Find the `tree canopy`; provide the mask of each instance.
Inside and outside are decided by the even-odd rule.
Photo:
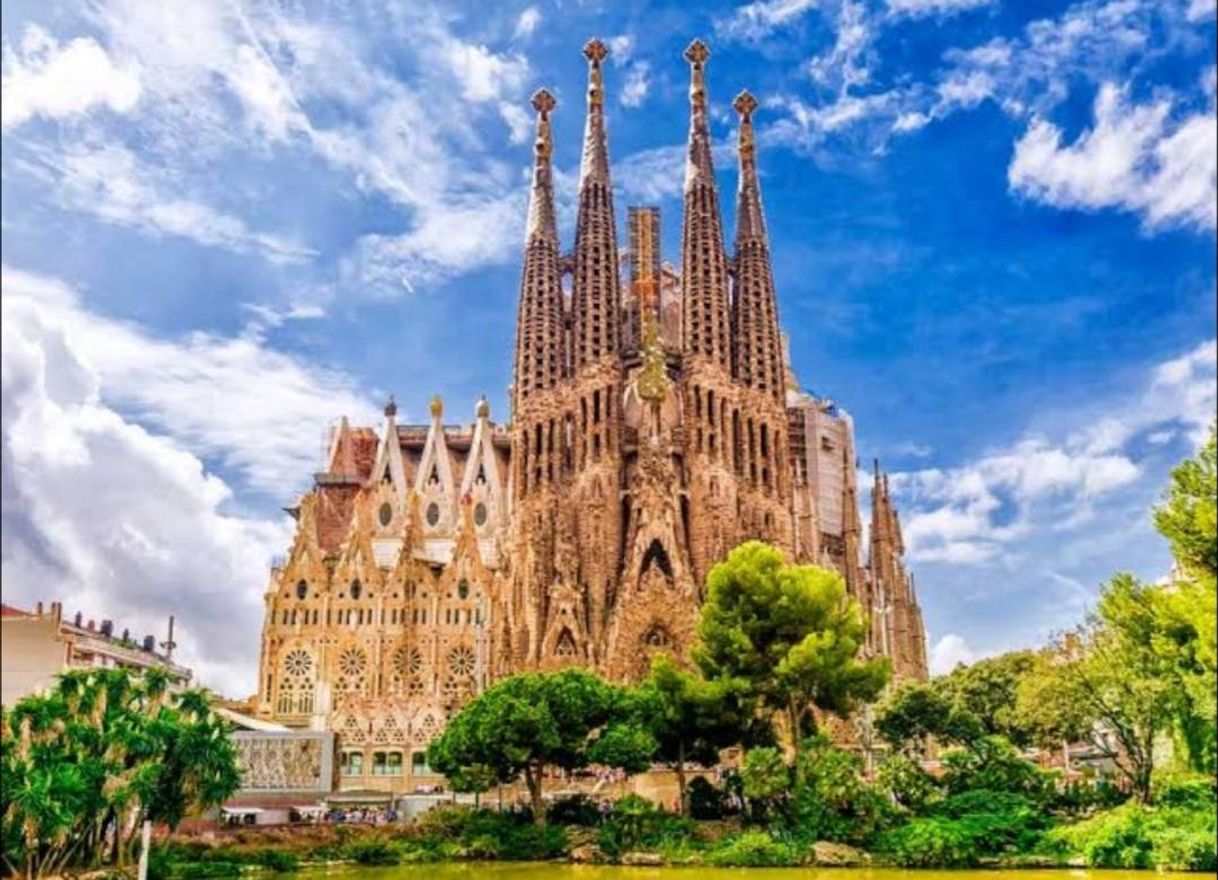
[[[211,710],[205,693],[194,689],[171,694],[165,671],[152,668],[139,677],[120,669],[64,672],[52,692],[22,699],[0,717],[0,811],[4,858],[10,870],[34,877],[60,872],[68,865],[94,866],[104,859],[107,839],[113,840],[111,857],[121,865],[133,848],[136,831],[145,819],[175,827],[189,814],[224,802],[241,784],[236,752],[228,738],[228,725]]]
[[[740,545],[711,570],[699,624],[700,643],[693,657],[706,677],[715,681],[730,681],[751,692],[767,710],[784,713],[796,753],[805,734],[816,731],[814,708],[848,717],[860,702],[874,700],[891,676],[887,658],[860,659],[867,625],[857,601],[848,595],[840,574],[817,566],[787,565],[779,549],[754,541]]]
[[[542,778],[546,766],[572,770],[597,762],[639,770],[656,749],[655,739],[632,725],[626,692],[583,669],[569,668],[556,672],[515,675],[500,681],[469,702],[448,724],[443,732],[428,748],[428,765],[449,777],[454,785],[467,785],[475,779],[490,786],[488,780],[510,782],[523,774],[530,795],[535,822],[544,822]],[[471,768],[478,770],[471,779]]]

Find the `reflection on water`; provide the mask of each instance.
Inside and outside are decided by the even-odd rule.
[[[742,877],[760,880],[958,880],[970,876],[981,876],[987,880],[1152,880],[1165,876],[1188,877],[1187,874],[1167,875],[1144,871],[1064,869],[978,870],[932,870],[811,868],[758,868],[666,867],[658,868],[542,863],[444,863],[380,868],[344,868],[324,873],[327,880],[455,880],[595,880],[738,880]],[[300,879],[323,876],[316,871]]]

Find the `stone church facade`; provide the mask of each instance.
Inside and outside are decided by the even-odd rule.
[[[556,219],[550,123],[556,100],[544,89],[533,97],[537,128],[520,291],[510,419],[494,423],[485,398],[475,404],[473,424],[449,425],[440,399],[432,400],[428,425],[398,425],[392,399],[378,428],[338,424],[324,469],[292,511],[298,526],[288,557],[271,571],[262,640],[257,712],[291,726],[339,733],[343,786],[407,791],[425,778],[424,747],[463,702],[497,678],[517,671],[587,665],[618,681],[641,677],[657,653],[688,654],[708,570],[742,540],[760,539],[781,547],[791,560],[835,567],[870,617],[867,652],[891,656],[898,677],[927,676],[925,634],[911,576],[905,568],[899,518],[882,473],[874,476],[870,528],[863,534],[852,421],[837,405],[799,391],[784,350],[756,163],[752,96],[744,91],[733,104],[739,118],[739,173],[735,237],[728,250],[714,177],[705,79],[709,50],[697,40],[688,49],[691,112],[679,268],[661,262],[658,208],[630,208],[627,246],[619,250],[605,126],[604,44],[594,39],[583,49],[590,70],[574,247],[562,249]]]

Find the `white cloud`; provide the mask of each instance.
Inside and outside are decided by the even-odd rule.
[[[150,4],[134,0],[100,0],[87,16],[118,70],[139,70],[141,86],[138,125],[95,127],[77,141],[30,141],[38,162],[21,161],[10,166],[48,176],[61,206],[154,234],[185,235],[201,242],[287,261],[309,258],[310,252],[288,240],[249,229],[263,194],[225,185],[214,174],[218,166],[250,156],[265,162],[278,150],[308,149],[346,180],[340,185],[383,196],[404,209],[400,239],[404,263],[379,277],[394,278],[393,289],[506,259],[519,239],[519,223],[467,225],[476,205],[495,206],[519,197],[519,166],[498,157],[501,130],[485,135],[481,123],[489,117],[505,124],[514,144],[528,141],[530,122],[523,94],[529,79],[528,60],[520,53],[499,52],[457,36],[445,9],[437,4],[353,12],[349,17],[320,24],[285,7],[212,4]],[[409,243],[432,240],[441,227],[457,238],[481,234],[487,241],[443,242],[443,253],[433,260],[418,260]],[[382,39],[393,43],[396,61],[417,71],[409,79],[383,64],[377,46]],[[369,242],[359,240],[339,264],[361,261]],[[424,271],[412,279],[405,275],[411,265]]]
[[[525,110],[517,104],[505,101],[500,103],[499,108],[500,115],[508,126],[510,141],[515,144],[523,143],[529,140],[533,125],[533,120]]]
[[[968,665],[976,661],[976,655],[963,637],[953,633],[949,633],[938,640],[932,647],[929,660],[930,673],[935,676],[947,674],[961,664]]]
[[[0,78],[0,128],[9,129],[38,116],[53,119],[61,119],[81,114],[103,105],[116,113],[127,113],[139,102],[141,87],[138,66],[116,64],[102,47],[93,39],[84,37],[73,39],[64,46],[37,26],[27,25],[18,49],[13,49],[6,43],[3,50],[3,72]]]
[[[3,307],[3,575],[5,600],[18,604],[62,600],[68,615],[79,609],[87,618],[113,618],[117,627],[162,635],[168,615],[177,615],[178,659],[195,668],[198,681],[229,695],[243,696],[254,689],[263,593],[272,556],[290,541],[288,522],[248,518],[225,512],[233,493],[194,456],[166,437],[154,435],[127,420],[105,402],[105,379],[76,344],[88,336],[63,323],[64,291],[56,289],[57,307],[41,297],[30,300],[30,286],[55,285],[47,280],[5,273]],[[196,393],[195,403],[219,411],[218,397],[202,401]]]
[[[995,0],[887,0],[888,6],[893,13],[913,16],[950,14],[989,5]]]
[[[796,20],[809,10],[819,6],[819,0],[754,0],[735,9],[729,17],[715,21],[715,32],[722,37],[747,41],[758,41],[768,36],[774,31]]]
[[[637,151],[614,163],[613,173],[614,184],[625,193],[628,199],[634,199],[644,202],[658,202],[667,197],[680,195],[682,184],[680,171],[684,166],[687,147],[683,145],[673,145]]]
[[[250,230],[240,218],[217,210],[201,201],[181,194],[181,185],[173,179],[161,179],[149,169],[141,166],[134,153],[117,144],[92,149],[83,146],[66,148],[61,153],[33,152],[34,161],[24,165],[49,184],[55,197],[64,208],[90,214],[106,222],[158,235],[171,235],[190,239],[204,245],[260,254],[273,262],[298,263],[311,259],[315,252],[282,236]]]
[[[638,107],[643,103],[649,92],[650,82],[649,78],[650,66],[645,60],[632,63],[628,71],[620,93],[620,101],[623,106],[630,107]]]
[[[1096,97],[1093,127],[1079,136],[1073,144],[1063,145],[1061,129],[1044,119],[1035,120],[1017,144],[1007,175],[1011,191],[1057,207],[1090,210],[1115,208],[1139,214],[1148,228],[1172,225],[1214,229],[1218,218],[1216,179],[1218,172],[1218,133],[1211,110],[1172,121],[1170,101],[1163,100],[1141,105],[1131,103],[1124,89],[1106,83]]]
[[[808,65],[808,71],[813,80],[822,85],[835,89],[842,97],[851,90],[867,83],[871,76],[869,52],[874,35],[874,30],[864,5],[846,0],[840,7],[835,23],[836,38],[833,47],[825,54],[811,60]]]
[[[924,113],[917,111],[909,111],[901,114],[893,123],[892,131],[903,133],[916,131],[926,126],[931,121],[931,117]]]
[[[634,40],[630,34],[618,34],[604,40],[610,54],[610,59],[617,65],[625,64],[630,58],[633,50]]]
[[[179,340],[156,339],[138,326],[104,318],[84,309],[73,290],[57,280],[4,267],[2,282],[5,324],[12,320],[18,327],[37,324],[65,340],[64,344],[95,373],[102,404],[119,407],[174,438],[176,442],[233,470],[254,489],[278,497],[316,470],[320,462],[322,437],[329,421],[344,413],[365,422],[374,422],[376,407],[356,390],[354,381],[347,375],[320,368],[264,346],[257,331],[230,338],[195,332]],[[302,304],[290,310],[298,316],[316,314],[316,307]]]
[[[1199,445],[1212,422],[1218,391],[1215,362],[1218,346],[1212,339],[1151,369],[1143,389],[1108,407],[1106,413],[1092,418],[1088,427],[1055,442],[1043,436],[1029,436],[1004,449],[992,451],[971,462],[948,470],[932,469],[896,474],[891,478],[907,512],[904,532],[911,560],[978,566],[1013,561],[1023,540],[1034,530],[1072,530],[1093,516],[1095,504],[1137,481],[1144,468],[1129,449],[1133,440],[1144,437],[1155,446],[1182,435]]]
[[[450,38],[444,47],[443,54],[451,70],[461,85],[463,97],[467,100],[476,103],[500,99],[505,94],[518,91],[526,81],[529,69],[527,61],[522,55],[507,56],[494,53],[482,45],[466,43]]]
[[[514,31],[514,35],[516,39],[525,39],[532,35],[542,18],[542,14],[540,10],[537,6],[530,6],[521,12],[517,19]]]

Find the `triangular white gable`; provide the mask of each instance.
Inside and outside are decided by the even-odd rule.
[[[380,483],[387,475],[395,489],[395,493],[400,509],[404,511],[408,488],[394,416],[387,414],[382,435],[379,441],[376,459],[370,478],[372,484]]]
[[[489,421],[480,417],[475,424],[471,447],[461,486],[461,498],[467,496],[472,490],[480,468],[485,476],[488,492],[494,508],[498,508],[501,495],[501,485],[496,456],[494,452]]]
[[[446,442],[445,433],[439,417],[434,417],[431,422],[416,477],[415,491],[423,498],[431,494],[427,490],[427,484],[434,470],[440,482],[441,491],[451,499],[455,486],[451,470],[451,464]]]

